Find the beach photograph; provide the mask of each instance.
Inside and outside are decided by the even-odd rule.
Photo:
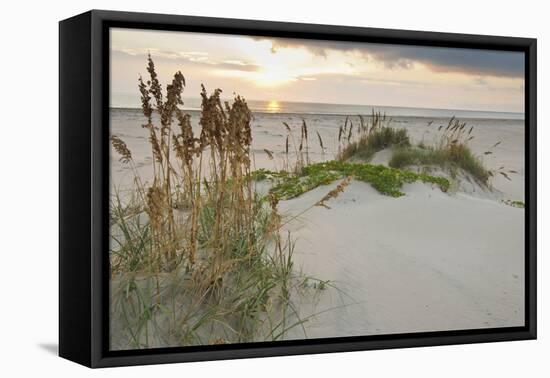
[[[111,28],[109,42],[109,142],[109,349],[113,351],[162,348],[517,327],[525,326],[525,57],[523,52],[188,32]]]

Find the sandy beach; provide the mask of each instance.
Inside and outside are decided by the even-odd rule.
[[[505,204],[506,199],[524,201],[523,119],[505,119],[475,118],[465,120],[477,130],[470,146],[490,170],[504,166],[517,172],[509,179],[497,174],[493,179],[489,190],[458,176],[453,188],[445,193],[433,185],[422,183],[406,184],[402,189],[404,196],[395,198],[382,195],[369,184],[354,180],[339,196],[328,203],[329,208],[312,206],[337,185],[339,181],[319,187],[293,199],[279,202],[281,215],[289,219],[299,216],[284,226],[296,242],[294,265],[304,274],[331,283],[315,295],[295,295],[294,301],[300,317],[308,320],[300,327],[293,328],[284,338],[313,338],[520,326],[524,321],[524,210]],[[281,169],[286,134],[281,122],[288,122],[294,136],[298,139],[302,119],[325,140],[325,149],[321,150],[317,143],[310,142],[309,150],[312,161],[334,160],[338,128],[346,121],[344,115],[255,113],[252,126],[255,168]],[[151,162],[140,157],[147,155],[144,131],[134,126],[142,120],[139,111],[112,110],[112,129],[127,140],[135,154],[142,177],[147,177]],[[449,119],[441,117],[395,116],[392,120],[393,127],[406,129],[414,142],[431,140],[433,132],[427,124],[445,124]],[[119,188],[124,186],[127,168],[112,160],[112,173]],[[372,157],[369,163],[387,165],[392,150],[382,150]],[[198,130],[198,116],[191,112],[193,128]],[[496,143],[500,142],[490,155],[484,156],[483,152]],[[257,190],[265,190],[265,184],[258,183]],[[265,150],[271,151],[275,158],[269,159]],[[435,172],[443,177],[446,172]]]
[[[450,195],[424,184],[411,184],[404,187],[405,196],[396,199],[382,196],[367,184],[354,181],[339,197],[330,203],[330,209],[315,207],[288,226],[297,239],[298,246],[295,258],[305,274],[332,281],[344,294],[328,290],[316,298],[298,298],[302,317],[333,308],[313,318],[306,326],[308,337],[325,337],[520,326],[524,320],[524,266],[523,209],[517,209],[489,199],[482,199],[461,193]],[[330,188],[320,187],[296,199],[283,203],[284,210],[290,214],[308,207],[319,199]],[[297,329],[294,336],[303,337]]]

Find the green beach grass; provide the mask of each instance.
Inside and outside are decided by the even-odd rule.
[[[479,158],[473,154],[468,146],[460,144],[450,146],[446,146],[442,148],[422,148],[418,147],[400,148],[393,151],[392,156],[389,162],[390,166],[396,168],[404,168],[412,166],[436,166],[450,171],[452,176],[456,176],[459,169],[468,173],[480,183],[487,185],[490,175],[490,173],[483,165]]]

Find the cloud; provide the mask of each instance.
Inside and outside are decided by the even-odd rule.
[[[241,71],[251,72],[255,72],[260,70],[262,68],[258,65],[249,63],[245,63],[243,62],[237,63],[234,61],[226,61],[222,62],[209,62],[208,64],[214,65],[218,68]]]
[[[476,77],[473,81],[475,85],[482,87],[488,87],[489,85],[488,80],[482,77]]]
[[[425,65],[434,72],[456,72],[468,74],[501,77],[524,78],[524,54],[519,52],[433,47],[362,43],[352,42],[307,40],[299,39],[287,39],[254,37],[258,40],[268,40],[272,43],[271,52],[277,54],[277,50],[285,48],[300,48],[305,49],[318,56],[326,57],[330,51],[337,51],[359,53],[366,61],[377,61],[382,63],[388,68],[399,68],[406,69],[411,68],[414,63],[420,63]]]
[[[153,59],[158,58],[179,61],[186,64],[215,67],[215,68],[240,71],[251,72],[259,71],[261,67],[258,65],[238,60],[227,60],[219,61],[211,58],[209,54],[205,52],[191,51],[172,51],[156,49],[136,49],[120,48],[113,46],[111,50],[115,54],[120,54],[131,57],[143,57],[145,60],[148,53],[152,55]]]
[[[352,74],[338,73],[321,73],[314,76],[309,75],[307,76],[299,76],[298,79],[309,81],[319,80],[328,85],[340,83],[345,83],[346,85],[355,84],[380,85],[386,86],[408,88],[420,88],[424,89],[429,88],[434,88],[440,86],[439,84],[416,80],[405,80],[377,78],[372,76],[368,73],[357,72]]]

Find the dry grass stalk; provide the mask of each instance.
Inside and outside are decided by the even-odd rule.
[[[307,122],[303,118],[300,128],[300,140],[298,145],[292,131],[292,129],[287,122],[282,122],[287,132],[287,135],[285,141],[285,158],[283,166],[285,171],[289,172],[298,173],[306,166],[310,164],[309,148],[308,129]],[[291,163],[289,153],[290,145],[291,143],[294,151],[294,162]]]
[[[221,90],[217,89],[209,95],[203,85],[201,90],[202,108],[200,121],[201,131],[199,138],[194,136],[190,117],[178,107],[184,103],[181,95],[185,86],[185,80],[181,72],[177,72],[164,92],[158,78],[153,61],[149,55],[147,68],[149,81],[139,77],[138,86],[141,95],[142,111],[146,121],[144,128],[148,129],[154,171],[152,183],[139,189],[144,195],[144,207],[151,224],[152,243],[154,247],[158,270],[170,269],[182,259],[191,265],[195,264],[199,234],[199,219],[206,204],[215,204],[215,219],[212,228],[212,238],[207,244],[215,254],[228,249],[232,232],[243,233],[252,237],[252,206],[253,194],[248,177],[250,173],[251,115],[245,100],[237,95],[232,104],[222,103],[220,98]],[[116,136],[112,136],[111,141],[122,162],[131,163],[132,155],[126,144]],[[187,209],[188,215],[183,222],[176,222],[175,208]],[[156,112],[160,124],[155,127],[153,116]],[[228,223],[233,227],[228,232]],[[217,255],[220,264],[223,259]]]
[[[319,206],[324,207],[329,210],[331,208],[325,203],[332,199],[336,198],[339,194],[343,192],[345,188],[349,185],[351,181],[351,177],[347,176],[349,177],[344,178],[335,188],[327,193],[322,199],[315,203],[315,206]]]

